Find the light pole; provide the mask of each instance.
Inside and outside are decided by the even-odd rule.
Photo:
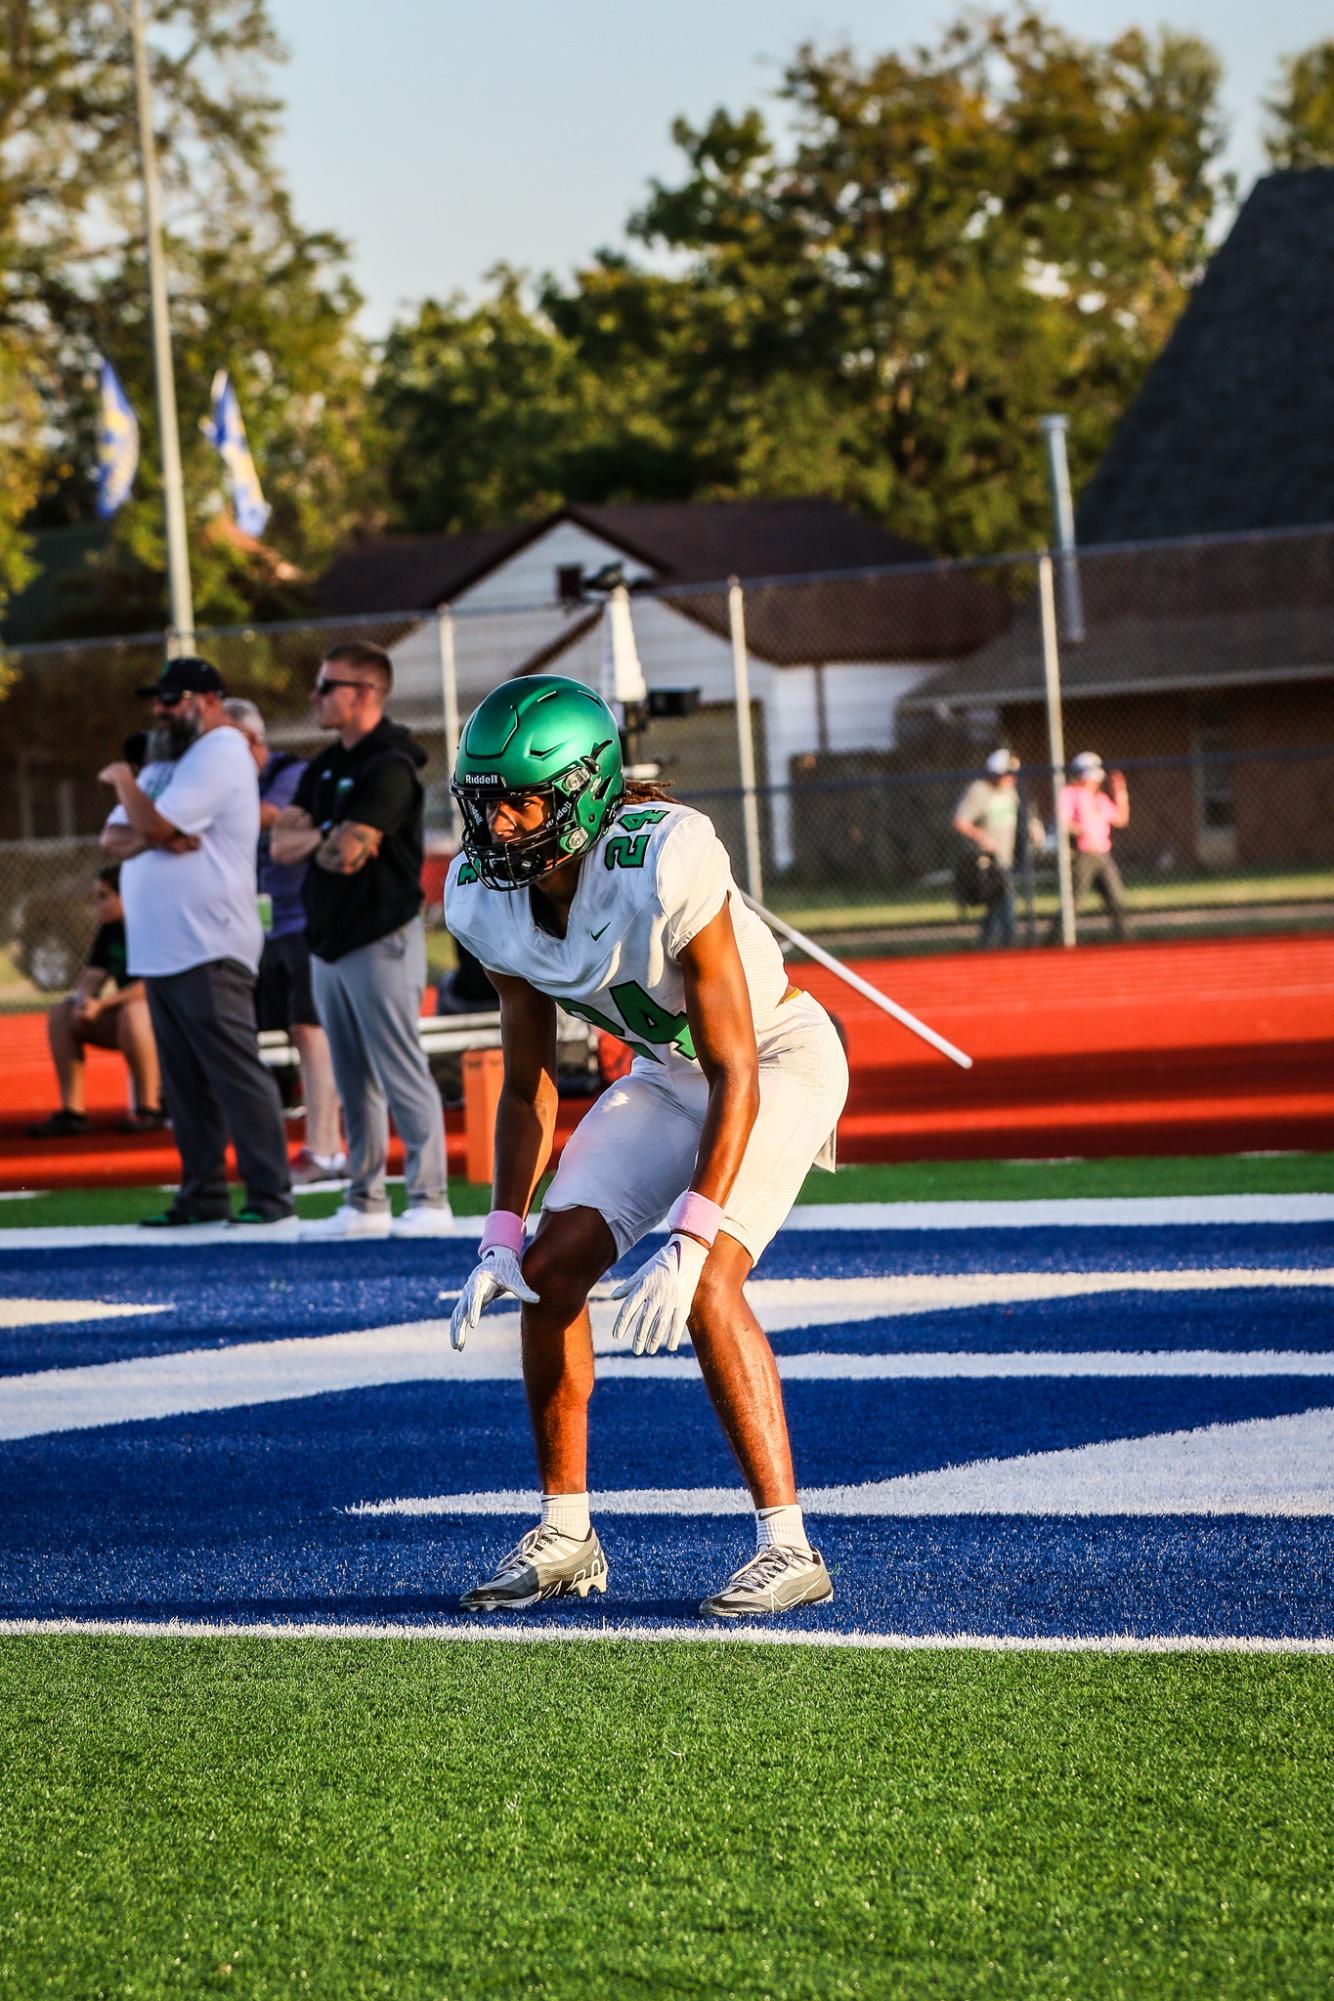
[[[194,623],[184,494],[161,231],[160,201],[143,18],[142,0],[127,0],[132,39],[144,194],[145,232],[149,272],[154,364],[161,447],[170,604],[169,656],[194,650]]]

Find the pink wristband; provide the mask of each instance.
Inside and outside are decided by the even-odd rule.
[[[487,1217],[479,1248],[483,1252],[491,1248],[502,1248],[512,1251],[516,1256],[523,1251],[525,1235],[524,1219],[515,1212],[494,1209]]]
[[[669,1228],[686,1232],[712,1246],[724,1220],[724,1211],[722,1207],[691,1189],[687,1189],[678,1199],[667,1218]]]

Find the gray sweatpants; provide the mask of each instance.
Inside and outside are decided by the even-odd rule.
[[[336,1084],[344,1112],[351,1178],[347,1201],[356,1208],[371,1210],[387,1207],[386,1177],[390,1113],[405,1145],[409,1203],[443,1206],[448,1202],[442,1104],[417,1036],[421,998],[427,975],[424,929],[420,915],[392,933],[331,962],[311,956],[312,983],[317,1010],[328,1037]]]
[[[254,1002],[255,974],[238,962],[226,959],[208,962],[173,975],[148,977],[144,983],[161,1069],[163,1093],[182,1167],[180,1190],[173,1206],[198,1218],[221,1219],[231,1214],[224,1155],[229,1130],[249,1205],[264,1217],[280,1217],[292,1211],[290,1168],[281,1102],[274,1080],[259,1058]]]

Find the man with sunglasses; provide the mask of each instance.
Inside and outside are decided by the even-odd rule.
[[[339,1238],[442,1235],[450,1225],[442,1108],[417,1032],[427,965],[422,915],[423,793],[419,775],[427,754],[384,710],[392,685],[392,663],[382,648],[358,641],[333,647],[321,664],[314,691],[317,724],[336,740],[306,767],[291,805],[280,813],[270,832],[271,855],[279,866],[311,861],[303,889],[315,1003],[328,1038],[347,1135],[350,1183],[344,1204],[333,1216],[305,1226],[306,1234]],[[404,1142],[409,1206],[392,1224],[386,1185],[390,1113]]]
[[[136,691],[153,704],[148,761],[137,778],[128,761],[113,761],[98,775],[118,796],[100,839],[105,852],[120,863],[130,973],[143,978],[161,1067],[163,1095],[181,1160],[181,1188],[168,1208],[149,1222],[169,1226],[232,1220],[224,1159],[229,1132],[247,1193],[235,1222],[295,1229],[287,1148],[278,1089],[258,1055],[253,995],[263,936],[257,905],[255,859],[259,825],[258,786],[250,751],[223,711],[224,684],[216,667],[199,658],[168,661],[157,681]]]

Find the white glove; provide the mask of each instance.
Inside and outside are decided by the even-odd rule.
[[[623,1301],[613,1329],[613,1340],[631,1338],[634,1355],[655,1354],[665,1338],[668,1352],[675,1353],[686,1326],[697,1285],[710,1250],[692,1237],[674,1233],[665,1245],[634,1274],[614,1287],[611,1296]]]
[[[479,1260],[458,1296],[450,1321],[451,1346],[458,1352],[464,1348],[468,1333],[475,1328],[485,1307],[502,1294],[511,1294],[526,1303],[538,1303],[539,1296],[523,1281],[518,1255],[507,1247],[494,1246],[481,1252]]]

